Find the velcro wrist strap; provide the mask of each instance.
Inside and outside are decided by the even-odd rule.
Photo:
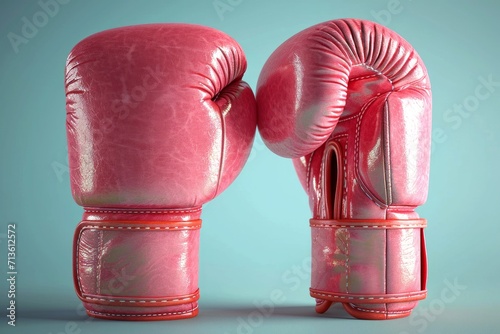
[[[367,304],[399,303],[420,300],[426,297],[427,262],[423,229],[426,227],[426,219],[392,220],[333,220],[311,219],[310,223],[312,235],[312,252],[313,258],[311,296],[315,298],[335,302]]]
[[[201,226],[201,220],[171,222],[161,221],[81,221],[76,230],[74,240],[74,282],[78,297],[86,304],[86,309],[94,309],[93,304],[100,311],[106,311],[108,307],[116,308],[131,307],[150,307],[155,308],[194,303],[199,299],[198,279],[199,230]]]

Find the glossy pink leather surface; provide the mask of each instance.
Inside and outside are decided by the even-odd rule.
[[[121,319],[146,317],[150,318],[189,315],[197,311],[198,287],[198,265],[200,216],[201,208],[180,213],[195,223],[183,225],[176,222],[181,210],[141,210],[141,214],[132,213],[128,210],[101,210],[88,207],[75,235],[75,287],[90,315]]]
[[[373,222],[369,226],[384,225],[382,221],[417,219],[416,207],[424,203],[427,197],[430,159],[431,103],[430,84],[425,67],[414,49],[398,35],[386,28],[372,22],[349,19],[326,22],[309,28],[290,38],[275,51],[266,63],[259,78],[257,94],[259,131],[269,148],[282,156],[294,158],[294,165],[303,187],[307,191],[314,219],[325,220]],[[421,291],[425,286],[425,260],[421,228],[369,230],[363,231],[347,228],[312,228],[313,256],[312,288],[324,291],[371,295],[391,295]],[[416,302],[402,303],[362,304],[346,303],[346,309],[358,308],[357,318],[373,318],[374,313],[386,318],[408,315]],[[335,254],[341,254],[341,244],[346,250],[343,264],[336,266]],[[344,265],[347,276],[339,273]],[[339,245],[335,236],[343,235]]]
[[[148,296],[167,296],[186,295],[198,290],[198,278],[197,271],[199,240],[199,229],[159,232],[152,227],[148,229],[142,228],[140,232],[132,232],[126,229],[127,224],[116,222],[113,230],[92,225],[85,227],[79,236],[79,247],[77,255],[78,265],[78,278],[80,289],[84,295],[94,295],[131,296],[139,297]]]
[[[154,24],[113,29],[92,35],[76,45],[68,57],[66,70],[67,126],[72,193],[79,205],[120,208],[195,208],[212,199],[232,182],[242,168],[250,151],[255,131],[256,119],[253,94],[249,86],[241,80],[246,67],[246,61],[242,50],[232,38],[221,32],[207,27],[181,24]]]
[[[420,252],[425,252],[425,248],[421,248],[422,230],[425,226],[425,221],[417,220],[396,220],[395,222],[405,222],[404,227],[400,226],[395,227],[385,225],[383,220],[369,221],[355,220],[363,226],[353,226],[348,220],[341,220],[334,226],[312,224],[312,255],[313,259],[311,293],[323,307],[326,301],[347,303],[350,308],[367,313],[367,316],[353,315],[360,318],[375,319],[395,318],[408,315],[418,300],[425,298],[426,294],[423,274],[421,270],[426,259]],[[320,219],[315,222],[326,222]]]
[[[112,29],[90,36],[76,45],[68,56],[66,70],[67,133],[72,194],[76,202],[87,209],[82,221],[105,222],[106,227],[80,230],[75,237],[75,265],[78,272],[75,284],[82,294],[113,296],[136,298],[165,298],[170,300],[158,308],[150,300],[147,306],[129,303],[124,307],[117,305],[86,304],[89,314],[106,318],[163,319],[188,317],[196,314],[197,303],[188,298],[189,303],[172,305],[171,298],[197,293],[199,230],[189,228],[174,229],[178,222],[189,224],[199,219],[202,205],[221,193],[238,175],[249,155],[256,128],[255,100],[251,89],[242,79],[246,66],[246,59],[239,45],[229,36],[212,28],[185,24],[151,24]],[[121,270],[136,278],[117,293],[105,289]],[[152,229],[161,226],[160,232]]]

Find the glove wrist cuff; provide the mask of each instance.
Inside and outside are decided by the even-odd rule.
[[[88,315],[101,318],[131,320],[164,320],[194,317],[198,311],[197,301],[199,297],[198,284],[199,231],[201,227],[201,220],[174,221],[160,220],[83,220],[77,227],[74,239],[73,268],[75,288],[87,311]],[[131,218],[140,214],[134,212]]]
[[[311,296],[317,299],[317,312],[324,313],[333,302],[341,302],[349,313],[357,318],[370,319],[378,319],[399,318],[409,315],[417,301],[426,298],[427,261],[423,229],[426,227],[426,219],[388,220],[339,220],[311,219],[313,264],[312,273]]]

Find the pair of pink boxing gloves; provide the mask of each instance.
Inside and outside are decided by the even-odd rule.
[[[266,145],[276,154],[291,158],[303,187],[308,194],[313,217],[310,221],[312,233],[312,271],[310,295],[316,299],[316,311],[323,314],[333,303],[340,302],[350,315],[361,319],[388,319],[408,316],[419,300],[426,297],[427,264],[423,230],[427,223],[414,210],[426,201],[429,175],[431,116],[431,95],[429,79],[423,63],[412,47],[397,34],[375,23],[350,18],[318,24],[295,35],[281,45],[269,58],[260,74],[255,98],[250,86],[242,80],[247,64],[242,49],[231,37],[211,28],[185,24],[151,24],[113,29],[90,36],[76,45],[68,57],[65,76],[70,177],[73,197],[85,210],[74,237],[74,284],[89,316],[110,319],[137,320],[183,319],[196,316],[198,312],[198,260],[202,205],[224,191],[240,172],[249,155],[257,126]]]

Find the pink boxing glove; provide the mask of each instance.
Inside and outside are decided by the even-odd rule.
[[[378,24],[366,21],[347,19],[322,23],[300,32],[285,42],[270,56],[260,75],[257,90],[258,128],[265,142],[272,151],[284,157],[291,157],[300,180],[309,196],[313,217],[310,222],[312,230],[312,279],[310,293],[317,300],[316,311],[323,314],[333,302],[340,302],[353,317],[364,319],[388,319],[408,316],[418,301],[426,297],[427,264],[423,230],[427,220],[419,218],[414,209],[426,201],[428,188],[430,157],[431,101],[430,83],[423,63],[412,47],[397,34]]]
[[[256,110],[254,95],[242,78],[246,68],[245,56],[239,45],[227,35],[211,28],[185,24],[150,24],[113,29],[90,36],[76,45],[68,57],[66,68],[67,133],[72,194],[76,202],[85,208],[82,221],[77,228],[74,240],[74,280],[77,293],[90,316],[109,319],[144,320],[177,319],[193,317],[198,313],[198,262],[200,218],[202,205],[224,191],[240,172],[249,155],[256,128]]]

